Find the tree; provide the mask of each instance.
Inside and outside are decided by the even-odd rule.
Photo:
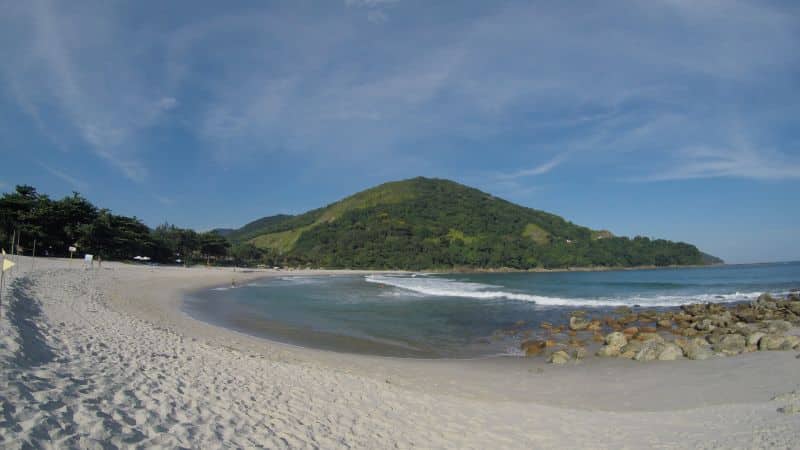
[[[226,255],[230,244],[224,237],[215,232],[207,232],[199,235],[200,251],[202,255],[206,258],[206,263],[209,264],[212,257],[217,258]]]

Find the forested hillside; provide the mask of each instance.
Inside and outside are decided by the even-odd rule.
[[[475,189],[447,180],[417,178],[381,185],[354,195],[331,205],[296,216],[269,216],[229,235],[233,240],[246,241],[288,263],[328,267],[424,269],[456,267],[529,269],[592,266],[695,265],[709,262],[694,245],[657,239],[615,237],[610,232],[593,230],[572,223],[556,215],[516,205]]]

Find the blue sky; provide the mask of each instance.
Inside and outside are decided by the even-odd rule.
[[[421,175],[454,179],[524,205],[558,213],[577,223],[626,235],[643,235],[688,241],[731,262],[797,260],[800,254],[800,7],[795,2],[678,0],[568,2],[356,0],[305,2],[179,2],[60,2],[3,0],[0,26],[0,191],[26,182],[57,198],[77,189],[95,203],[154,225],[165,221],[199,229],[240,225],[264,215],[302,212],[382,182]]]

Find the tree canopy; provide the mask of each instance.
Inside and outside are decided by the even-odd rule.
[[[167,224],[151,229],[137,218],[117,215],[106,209],[100,209],[76,192],[59,200],[53,200],[30,186],[17,186],[14,191],[0,196],[0,241],[3,247],[11,249],[13,236],[26,253],[31,254],[35,241],[38,255],[61,256],[69,255],[69,246],[77,246],[80,253],[89,253],[105,259],[127,260],[137,256],[146,256],[158,262],[193,261],[207,261],[227,257],[230,244],[225,238],[213,232],[201,233]]]

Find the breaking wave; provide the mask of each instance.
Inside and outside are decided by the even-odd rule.
[[[751,301],[757,299],[763,292],[708,293],[702,294],[635,296],[611,298],[572,298],[545,296],[528,293],[502,290],[502,286],[460,281],[438,277],[433,278],[419,275],[413,277],[378,275],[369,275],[364,278],[367,282],[389,286],[422,295],[442,297],[455,297],[490,300],[498,300],[502,299],[532,302],[544,306],[595,307],[607,307],[640,305],[644,307],[669,307],[692,303],[700,303],[713,302],[717,303]],[[785,293],[775,293],[775,295],[785,295]]]

